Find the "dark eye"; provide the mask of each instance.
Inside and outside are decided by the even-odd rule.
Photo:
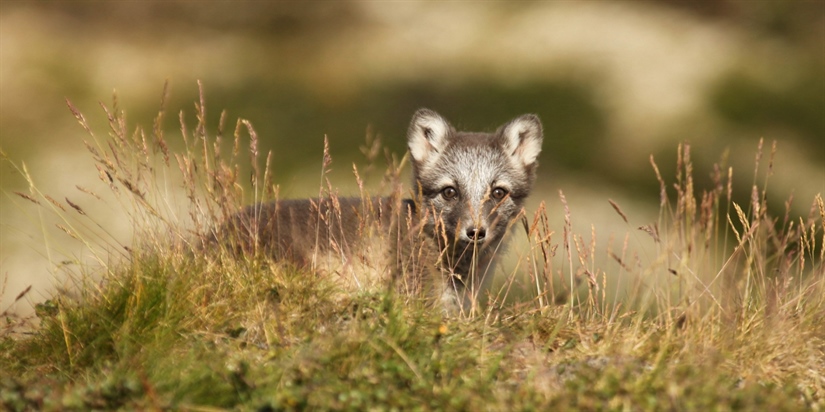
[[[494,188],[491,194],[494,199],[499,200],[503,199],[507,194],[506,190],[502,188]]]
[[[448,200],[453,199],[457,194],[457,192],[455,188],[451,187],[445,187],[447,188],[443,189],[441,193],[444,198]]]

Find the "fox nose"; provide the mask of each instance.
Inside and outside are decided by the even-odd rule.
[[[467,236],[472,240],[477,241],[483,241],[486,235],[486,229],[482,228],[468,228],[466,231]]]

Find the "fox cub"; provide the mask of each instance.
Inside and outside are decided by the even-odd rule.
[[[421,108],[413,116],[407,134],[413,174],[412,197],[336,198],[284,200],[250,206],[234,216],[227,225],[238,248],[248,252],[259,252],[331,275],[358,288],[392,285],[404,292],[420,294],[450,313],[475,309],[477,298],[485,282],[491,278],[495,255],[501,252],[506,232],[521,210],[534,182],[543,138],[541,122],[537,116],[528,114],[515,118],[492,133],[466,132],[458,131],[436,112]]]

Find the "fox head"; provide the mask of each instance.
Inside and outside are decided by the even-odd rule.
[[[541,122],[535,114],[524,114],[505,124],[493,133],[460,132],[436,112],[421,108],[414,115],[408,130],[408,146],[412,160],[414,183],[422,213],[426,213],[428,227],[460,249],[472,246],[483,248],[501,241],[511,221],[520,211],[534,181],[543,137]]]

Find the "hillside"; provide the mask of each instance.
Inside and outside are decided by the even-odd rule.
[[[749,174],[718,163],[712,170],[693,171],[689,145],[678,146],[675,179],[659,175],[658,160],[651,158],[652,175],[660,181],[660,218],[637,228],[629,223],[625,240],[606,239],[594,225],[581,233],[573,228],[564,194],[546,201],[562,205],[564,216],[550,216],[544,207],[528,212],[511,234],[524,240],[504,266],[481,311],[449,317],[415,299],[383,290],[341,291],[330,278],[255,254],[236,256],[222,247],[207,247],[202,241],[218,222],[249,201],[275,198],[278,190],[270,184],[268,156],[257,151],[255,127],[241,119],[230,125],[222,114],[217,130],[209,130],[202,98],[196,105],[197,124],[190,129],[182,119],[182,135],[166,137],[160,124],[174,117],[161,109],[151,130],[128,125],[117,106],[106,109],[110,130],[93,130],[70,102],[69,107],[89,136],[87,147],[107,193],[79,186],[76,196],[57,200],[31,183],[29,192],[12,194],[41,216],[42,230],[55,251],[70,243],[82,245],[83,252],[65,260],[52,255],[57,269],[68,274],[72,282],[36,308],[36,317],[18,317],[8,310],[0,339],[0,405],[7,410],[314,410],[820,410],[825,408],[825,207],[822,197],[793,200],[813,205],[809,217],[768,209],[766,199],[776,149],[758,144],[752,182],[732,180]],[[120,208],[134,234],[130,244],[118,244],[85,210],[94,201]],[[733,184],[753,185],[751,204],[735,204],[730,198]],[[633,221],[633,212],[606,198],[624,223]],[[694,187],[694,173],[711,174],[713,187]],[[547,229],[550,218],[566,220],[561,234]],[[26,177],[27,167],[4,156],[4,163]],[[336,196],[324,181],[325,165],[320,170],[320,192]],[[390,164],[389,180],[397,177],[404,161]],[[170,150],[169,139],[178,139],[179,151]]]

